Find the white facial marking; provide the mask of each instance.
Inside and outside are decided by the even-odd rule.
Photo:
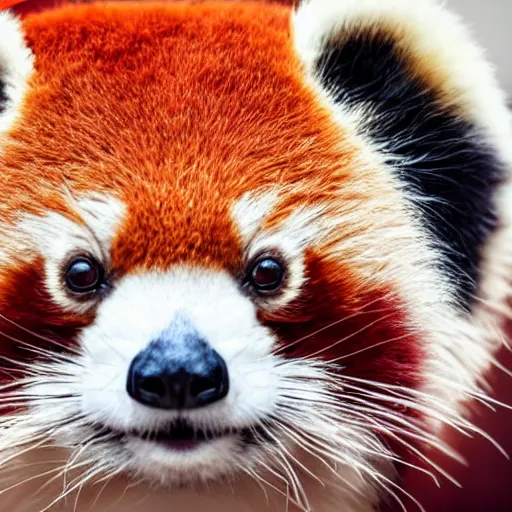
[[[26,90],[27,80],[33,69],[33,57],[31,51],[26,47],[20,25],[17,19],[7,12],[0,12],[0,83],[4,84],[4,92],[7,98],[7,103],[4,110],[0,115],[0,133],[8,130],[11,126],[17,115],[17,109]]]
[[[22,247],[29,239],[30,245],[25,252],[27,257],[31,259],[36,255],[44,256],[45,266],[46,286],[54,301],[63,308],[70,311],[82,311],[89,306],[85,303],[78,303],[70,299],[63,289],[62,276],[62,267],[68,257],[74,254],[88,254],[94,257],[107,268],[109,263],[110,245],[124,214],[124,205],[112,196],[97,194],[93,194],[75,201],[71,206],[84,222],[79,223],[59,213],[51,212],[44,215],[24,215],[18,225],[16,234],[18,241],[11,242]]]
[[[125,390],[129,366],[136,355],[166,331],[179,316],[186,317],[198,332],[221,356],[229,367],[230,391],[226,399],[209,407],[182,413],[199,424],[223,427],[246,427],[271,412],[277,384],[277,376],[273,370],[274,360],[271,354],[275,341],[270,332],[258,323],[255,307],[249,299],[243,295],[232,278],[226,274],[197,269],[177,268],[165,273],[152,272],[124,277],[99,308],[95,322],[85,330],[80,340],[84,351],[83,362],[86,368],[83,378],[83,412],[94,416],[111,427],[121,429],[152,429],[165,425],[177,417],[176,412],[150,410],[131,399]]]
[[[278,201],[277,193],[264,193],[260,194],[247,194],[236,202],[232,211],[232,216],[245,245],[247,262],[264,251],[278,251],[285,259],[287,266],[287,282],[285,287],[278,297],[268,301],[266,308],[271,310],[282,308],[299,296],[306,281],[304,256],[306,249],[316,247],[320,240],[324,238],[334,226],[330,220],[329,216],[323,215],[324,211],[322,206],[299,207],[285,220],[271,229],[264,229],[263,225]]]
[[[94,323],[84,330],[79,339],[82,354],[74,375],[69,378],[68,391],[75,391],[81,398],[80,411],[90,422],[106,426],[116,431],[153,431],[165,429],[179,417],[186,419],[197,428],[212,430],[240,429],[254,426],[275,412],[281,377],[287,370],[276,365],[278,359],[271,354],[275,344],[274,336],[257,321],[255,305],[240,290],[236,282],[227,274],[194,268],[183,267],[164,272],[147,272],[122,278],[100,305]],[[202,408],[180,411],[150,408],[132,399],[127,392],[127,382],[130,364],[137,355],[172,326],[178,317],[185,317],[199,334],[225,361],[229,376],[229,392],[225,398]],[[205,478],[232,470],[242,451],[239,436],[226,435],[183,453],[128,435],[123,447],[131,453],[130,467],[160,481],[179,480],[185,476]],[[62,384],[44,385],[44,393],[62,393]]]
[[[246,193],[241,200],[236,202],[232,210],[232,216],[239,230],[241,237],[248,243],[258,231],[265,220],[275,206],[278,200],[278,196],[277,191],[273,191],[258,195],[251,193]]]

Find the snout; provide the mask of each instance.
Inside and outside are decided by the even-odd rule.
[[[154,408],[169,410],[195,409],[215,403],[225,398],[229,390],[229,378],[227,366],[224,360],[197,331],[189,320],[183,317],[178,317],[169,328],[156,339],[152,340],[145,349],[138,353],[131,363],[127,379],[127,391],[131,398],[143,405]]]

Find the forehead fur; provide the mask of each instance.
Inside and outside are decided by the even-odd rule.
[[[65,8],[25,19],[23,27],[28,44],[35,56],[35,75],[21,113],[23,120],[11,134],[0,163],[8,177],[1,193],[7,215],[16,210],[55,209],[63,181],[77,193],[114,191],[128,210],[123,230],[130,234],[129,240],[120,238],[113,246],[113,259],[126,267],[151,264],[162,266],[181,260],[216,263],[238,256],[241,244],[231,214],[235,203],[248,192],[272,185],[294,185],[314,180],[319,196],[332,187],[333,175],[338,177],[336,187],[350,178],[354,149],[304,82],[302,66],[295,53],[290,28],[291,11],[289,7],[254,4],[207,3],[201,4],[111,4]],[[34,182],[27,182],[26,175],[34,177]]]

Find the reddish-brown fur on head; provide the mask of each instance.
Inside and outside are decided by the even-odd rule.
[[[27,200],[54,209],[55,191],[67,180],[73,191],[107,190],[116,192],[128,206],[129,214],[125,229],[131,236],[126,243],[120,237],[113,252],[114,265],[125,270],[140,266],[165,268],[178,261],[215,262],[219,265],[232,264],[239,257],[240,243],[230,220],[229,207],[246,192],[274,184],[288,185],[311,180],[311,162],[322,161],[322,167],[315,172],[319,196],[332,188],[332,172],[350,174],[353,149],[349,144],[338,144],[340,133],[303,83],[300,64],[293,52],[287,8],[215,3],[140,6],[127,4],[66,9],[27,19],[24,26],[28,43],[37,56],[36,71],[23,111],[24,121],[10,136],[19,147],[7,147],[3,160],[7,171],[14,169],[8,186],[17,191],[27,174],[39,178],[35,189],[28,191]]]

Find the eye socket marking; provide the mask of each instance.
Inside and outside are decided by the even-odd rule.
[[[89,256],[79,256],[72,259],[68,264],[65,271],[65,282],[68,289],[75,294],[87,294],[99,290],[105,283],[105,271],[102,265],[96,260]]]
[[[281,259],[275,255],[265,254],[255,259],[248,268],[246,282],[253,290],[259,294],[266,295],[277,293],[283,286],[285,279],[285,266]]]

